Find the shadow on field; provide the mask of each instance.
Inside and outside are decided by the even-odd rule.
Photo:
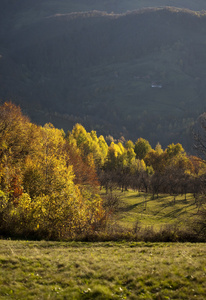
[[[127,198],[139,198],[143,196],[141,193],[139,193],[135,195],[131,194],[132,195],[127,195]]]
[[[131,205],[124,207],[122,207],[118,210],[122,212],[126,212],[130,211],[139,206],[139,207],[144,205],[153,200],[150,199],[145,201],[144,201]]]
[[[156,216],[161,212],[168,207],[168,204],[163,204],[165,205],[161,205],[162,207],[159,211],[153,214],[155,216]]]
[[[185,207],[180,208],[176,209],[169,213],[164,215],[164,219],[165,217],[168,218],[179,217],[180,216],[184,214],[185,214],[186,210],[185,212]]]

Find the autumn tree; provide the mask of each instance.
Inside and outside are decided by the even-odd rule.
[[[105,215],[100,196],[91,187],[91,178],[83,188],[80,188],[82,182],[75,182],[74,168],[71,161],[66,147],[67,143],[63,130],[56,129],[52,124],[47,124],[43,127],[32,124],[27,118],[22,115],[20,108],[10,103],[5,103],[0,109],[1,120],[0,121],[0,160],[1,190],[0,205],[2,218],[0,224],[0,228],[1,232],[6,230],[11,234],[35,235],[36,237],[58,239],[72,237],[76,234],[85,234],[85,232],[97,230],[97,227],[105,220]],[[94,160],[88,152],[87,161],[90,168]]]
[[[102,200],[99,196],[92,192],[89,186],[95,182],[89,179],[85,188],[80,188],[84,182],[79,178],[75,185],[75,175],[72,169],[77,168],[76,163],[73,156],[73,162],[68,156],[69,153],[66,147],[66,141],[64,137],[64,132],[47,123],[43,128],[40,129],[41,133],[39,142],[41,149],[36,155],[28,158],[24,176],[24,183],[27,193],[31,196],[31,189],[39,193],[32,194],[33,200],[31,199],[33,209],[32,216],[41,216],[36,219],[33,217],[32,222],[34,221],[39,231],[48,231],[49,236],[56,238],[67,236],[71,236],[76,233],[80,234],[86,230],[90,230],[103,216]],[[29,185],[27,182],[29,177]],[[88,173],[86,178],[89,178]],[[32,181],[34,177],[36,180]]]
[[[92,155],[90,161],[88,156],[87,161],[84,161],[81,155],[81,151],[78,148],[74,140],[73,144],[68,142],[70,141],[66,141],[65,148],[65,150],[67,154],[66,161],[67,161],[67,165],[72,165],[73,167],[73,171],[75,175],[74,180],[75,184],[77,184],[82,187],[86,185],[87,186],[89,185],[94,188],[98,186],[99,184],[96,168],[94,162],[93,157]]]
[[[163,172],[166,166],[165,152],[160,153],[157,151],[152,149],[145,157],[144,160],[147,166],[151,166],[155,172]]]
[[[68,133],[67,141],[68,140],[70,144],[71,142],[75,140],[76,141],[76,145],[81,152],[81,156],[85,162],[89,157],[93,156],[93,157],[96,167],[100,167],[103,165],[107,155],[108,147],[106,142],[103,136],[97,137],[97,135],[95,131],[87,132],[85,128],[81,125],[80,124],[76,124],[73,129],[71,133]]]
[[[1,190],[6,192],[12,200],[22,194],[22,178],[21,169],[24,163],[25,159],[28,154],[30,150],[30,144],[31,140],[28,138],[30,133],[31,129],[30,123],[27,117],[23,116],[21,109],[10,102],[5,102],[0,108],[0,182]]]

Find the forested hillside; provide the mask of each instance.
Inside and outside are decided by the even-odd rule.
[[[80,122],[89,130],[94,129],[100,134],[126,137],[134,140],[138,135],[148,139],[154,147],[159,140],[164,147],[170,143],[182,143],[185,148],[192,152],[191,129],[196,119],[205,109],[205,85],[206,75],[204,66],[206,62],[206,15],[202,12],[196,12],[183,9],[169,8],[150,8],[123,14],[114,14],[130,9],[139,8],[144,2],[144,6],[151,6],[151,1],[118,1],[105,1],[101,6],[98,1],[76,1],[63,1],[57,6],[57,1],[35,1],[35,5],[30,1],[20,1],[21,5],[16,5],[16,1],[3,1],[1,5],[0,54],[0,97],[3,101],[11,100],[20,105],[33,121],[42,124],[50,121],[57,127],[71,130],[75,123]],[[204,9],[203,1],[187,2],[187,7],[196,10]],[[156,1],[156,6],[167,5],[174,5],[178,2],[182,6],[186,6],[185,1]],[[78,11],[92,9],[106,10],[113,13],[99,12],[95,11],[91,12],[68,13],[74,10]]]
[[[205,239],[205,192],[206,169],[204,160],[194,156],[189,156],[180,144],[170,144],[164,150],[159,143],[153,150],[148,141],[139,137],[134,144],[131,140],[123,140],[114,141],[111,136],[107,144],[103,136],[98,136],[95,131],[87,132],[82,125],[76,123],[73,129],[65,134],[63,130],[57,129],[50,122],[41,127],[31,123],[27,117],[23,115],[20,108],[10,102],[0,105],[0,236],[57,239],[85,238],[91,235],[105,234],[109,240],[113,235],[113,225],[111,218],[118,207],[119,202],[116,194],[116,190],[123,192],[132,189],[150,195],[152,200],[159,197],[159,194],[170,194],[174,205],[178,195],[185,195],[185,204],[189,193],[193,195],[193,204],[198,208],[196,226],[196,231],[184,234],[180,233],[178,239]],[[134,237],[133,233],[125,231],[132,238],[145,239],[139,236]]]

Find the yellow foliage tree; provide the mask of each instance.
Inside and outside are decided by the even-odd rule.
[[[0,213],[3,214],[2,223],[0,221],[0,230],[6,230],[13,234],[34,235],[39,238],[48,238],[57,239],[73,237],[77,234],[88,232],[96,229],[104,219],[104,212],[101,198],[95,194],[89,183],[83,188],[78,184],[75,183],[75,177],[67,149],[67,142],[63,131],[55,128],[52,124],[47,124],[43,127],[32,124],[28,119],[23,117],[19,108],[11,104],[5,104],[0,109],[0,113],[2,117],[0,124],[0,132],[1,144],[0,152],[1,158],[0,163],[1,185],[1,189],[4,196],[0,198],[0,206],[4,208]],[[93,159],[92,153],[87,156],[92,169]]]

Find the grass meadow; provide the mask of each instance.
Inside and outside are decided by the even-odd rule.
[[[120,204],[115,216],[115,219],[120,225],[132,228],[137,220],[143,226],[152,226],[157,230],[161,227],[165,225],[173,225],[175,224],[183,228],[184,228],[187,223],[195,217],[198,210],[198,207],[195,202],[194,196],[191,194],[187,194],[185,200],[185,195],[177,195],[174,200],[174,196],[166,195],[159,195],[159,197],[154,199],[152,195],[150,194],[141,193],[137,191],[130,190],[122,193],[120,192],[116,192],[120,200]]]
[[[0,240],[0,299],[103,299],[190,299],[205,299],[206,289],[206,249],[205,244],[197,243],[174,243],[112,242],[87,243],[81,242],[61,242]]]
[[[100,299],[104,300],[111,299],[205,299],[206,289],[206,250],[205,243],[168,243],[123,241],[89,242],[17,241],[1,239],[0,244],[0,299]],[[137,220],[143,226],[153,226],[156,231],[166,224],[177,224],[182,227],[188,219],[192,218],[197,210],[192,195],[187,195],[187,199],[179,195],[174,202],[173,197],[160,195],[158,199],[153,200],[152,196],[130,191],[121,194],[121,204],[115,215],[116,225],[132,228]]]

